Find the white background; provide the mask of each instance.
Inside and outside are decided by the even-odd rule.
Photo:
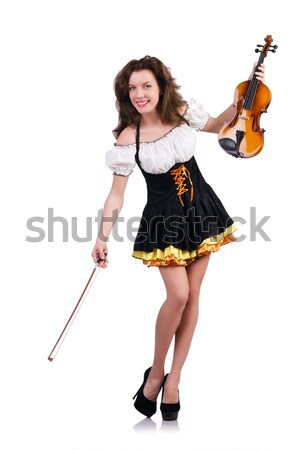
[[[296,182],[297,142],[296,85],[297,73],[293,67],[296,52],[294,12],[288,0],[276,5],[260,1],[200,2],[195,1],[171,2],[54,1],[2,2],[0,17],[1,67],[1,280],[1,449],[55,450],[162,449],[216,450],[297,449],[297,324],[296,253],[297,243]],[[177,423],[162,423],[160,410],[148,420],[134,409],[132,397],[142,382],[144,370],[152,364],[155,318],[166,294],[158,269],[145,267],[142,262],[131,257],[133,243],[125,234],[125,222],[132,216],[140,216],[146,199],[146,186],[139,169],[135,169],[128,182],[119,233],[125,238],[121,244],[112,239],[109,245],[109,268],[99,273],[78,315],[55,360],[50,364],[47,357],[77,301],[94,267],[91,255],[97,231],[96,212],[102,208],[112,182],[112,173],[104,164],[104,154],[116,142],[111,132],[117,123],[113,85],[114,76],[129,60],[149,55],[158,57],[169,67],[180,85],[183,96],[197,98],[214,117],[232,103],[235,85],[248,78],[256,57],[254,49],[270,33],[280,50],[266,58],[267,74],[266,83],[273,92],[272,103],[260,123],[266,129],[264,150],[255,158],[243,160],[232,158],[219,147],[216,135],[199,132],[196,158],[204,176],[220,198],[231,216],[243,217],[248,223],[238,226],[237,235],[246,234],[246,240],[226,246],[212,255],[201,293],[199,321],[180,383],[181,409]],[[257,222],[265,216],[271,216],[263,228],[272,241],[267,242],[258,234],[255,241],[249,240],[250,210],[256,208]],[[54,241],[49,243],[48,214],[50,210],[67,221],[69,234],[67,241],[63,242],[61,222],[54,225]],[[27,222],[31,217],[40,217],[39,227],[46,233],[41,242],[33,243],[26,239],[38,235],[28,229]],[[79,236],[85,236],[87,216],[93,225],[88,241],[74,240],[72,218],[77,218]],[[172,352],[172,346],[165,366],[169,371]]]

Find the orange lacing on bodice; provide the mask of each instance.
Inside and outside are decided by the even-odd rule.
[[[191,189],[190,200],[191,202],[193,199],[193,184],[190,175],[190,173],[186,167],[183,164],[176,169],[175,169],[170,172],[174,179],[175,184],[177,184],[177,188],[176,188],[178,192],[177,194],[182,205],[183,206],[185,205],[184,204],[181,198],[181,195],[189,190],[190,189],[186,188],[186,183],[185,178],[188,178],[191,185]]]

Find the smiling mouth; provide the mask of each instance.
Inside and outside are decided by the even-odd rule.
[[[137,102],[137,104],[139,107],[143,107],[146,106],[149,101],[144,101],[142,102]]]

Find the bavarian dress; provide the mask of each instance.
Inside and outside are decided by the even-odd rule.
[[[147,184],[147,202],[143,210],[137,234],[135,239],[132,256],[142,260],[146,266],[167,266],[172,265],[187,266],[202,256],[219,250],[221,246],[237,240],[233,234],[237,229],[234,222],[228,214],[220,200],[209,184],[204,180],[194,156],[190,160],[183,163],[177,163],[166,172],[161,174],[151,174],[145,171],[140,167]]]

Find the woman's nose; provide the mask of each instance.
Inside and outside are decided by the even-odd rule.
[[[138,98],[143,98],[144,96],[143,90],[141,89],[139,90],[137,90],[136,95],[137,98],[140,99]]]

